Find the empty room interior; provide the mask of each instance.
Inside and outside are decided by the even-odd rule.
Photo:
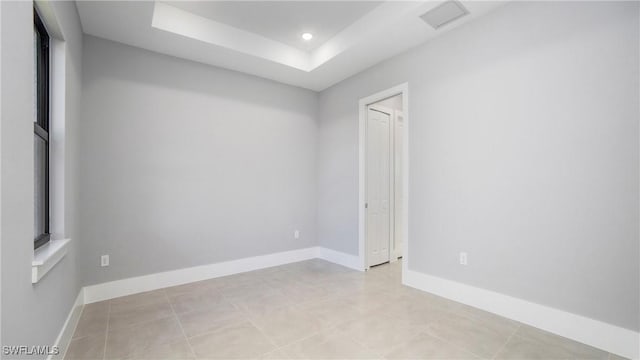
[[[128,1],[0,0],[0,338],[2,359],[599,359],[640,359],[640,1],[484,1],[462,0],[394,1]]]

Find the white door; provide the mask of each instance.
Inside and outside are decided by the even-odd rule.
[[[391,149],[390,145],[391,141],[391,115],[387,113],[369,108],[368,113],[366,135],[366,186],[367,204],[366,219],[367,265],[372,266],[390,261],[390,240],[391,236],[390,211],[390,182],[391,178],[390,165]]]
[[[403,210],[403,183],[402,179],[403,175],[403,165],[402,161],[403,149],[404,121],[404,117],[402,112],[396,111],[395,115],[394,142],[394,171],[395,175],[394,188],[394,196],[395,202],[394,206],[395,224],[394,229],[395,233],[394,238],[394,253],[395,258],[403,256],[402,249],[403,251],[403,221],[404,217]]]

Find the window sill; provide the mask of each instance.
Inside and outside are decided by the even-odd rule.
[[[32,283],[34,284],[38,282],[66,255],[71,239],[64,239],[60,240],[52,240],[47,244],[40,247],[34,253],[34,258],[32,262]]]

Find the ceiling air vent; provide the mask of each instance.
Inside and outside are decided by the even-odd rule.
[[[470,13],[461,3],[455,0],[448,0],[420,16],[424,21],[435,29],[437,29]]]

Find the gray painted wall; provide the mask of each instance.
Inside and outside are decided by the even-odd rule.
[[[495,12],[359,74],[321,93],[318,166],[318,233],[320,245],[357,255],[358,118],[357,105],[359,99],[403,82],[409,82],[410,140],[409,267],[413,270],[504,293],[635,330],[640,330],[639,190],[639,19],[638,2],[519,2],[506,5]],[[469,266],[458,265],[458,252],[469,252]]]
[[[357,255],[357,99],[403,82],[410,82],[410,269],[531,300],[635,330],[640,329],[640,256],[638,223],[639,37],[638,3],[515,3],[363,72],[321,93],[316,93],[95,38],[83,37],[73,2],[53,2],[67,41],[67,110],[65,222],[67,236],[74,239],[69,254],[37,286],[30,285],[33,210],[31,2],[0,2],[2,100],[0,132],[2,344],[53,344],[81,285],[257,255],[319,245]],[[457,265],[458,251],[469,252],[469,267]],[[111,254],[111,267],[99,268],[99,255]],[[301,240],[292,239],[295,228],[301,230]]]
[[[317,93],[226,70],[179,59],[92,37],[85,37],[84,51],[81,202],[82,264],[85,285],[146,274],[307,247],[316,245],[316,177]],[[99,267],[99,256],[110,253],[111,267]],[[293,236],[294,229],[300,229],[301,238],[296,240]]]
[[[79,119],[79,103],[81,88],[82,33],[74,2],[52,2],[52,8],[60,24],[66,43],[66,124],[65,229],[66,237],[73,238],[68,255],[37,284],[31,285],[31,263],[33,255],[33,93],[33,4],[29,1],[12,2],[2,1],[1,39],[2,55],[1,169],[2,217],[1,221],[2,253],[1,269],[2,283],[1,301],[2,311],[2,345],[52,345],[73,305],[80,288],[76,254],[79,240],[77,230],[75,199],[77,167],[77,131]]]

